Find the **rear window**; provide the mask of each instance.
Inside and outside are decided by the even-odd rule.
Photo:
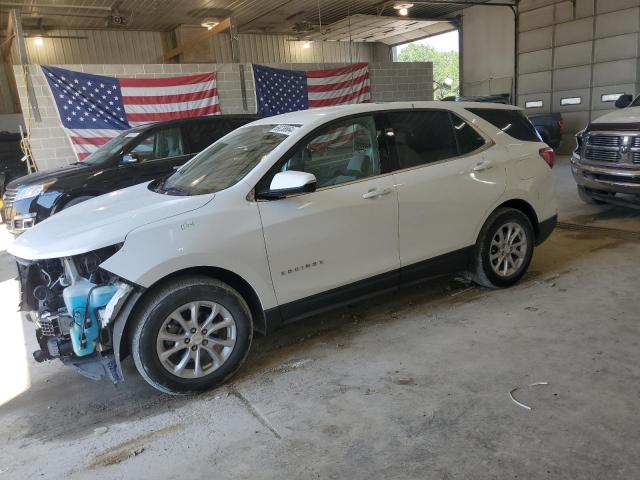
[[[487,121],[499,129],[516,139],[523,141],[540,142],[541,140],[535,128],[522,112],[518,110],[490,109],[480,108],[469,108],[468,111]]]

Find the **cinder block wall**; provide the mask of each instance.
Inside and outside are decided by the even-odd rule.
[[[109,75],[118,77],[153,78],[214,71],[218,73],[219,99],[222,113],[256,113],[255,92],[251,64],[170,64],[124,65],[110,64],[112,65],[60,65],[60,67],[94,74]],[[22,107],[25,114],[25,121],[31,133],[31,144],[35,160],[40,170],[55,168],[77,161],[73,149],[62,128],[55,106],[45,79],[39,66],[31,65],[30,70],[42,121],[38,122],[29,119],[26,89],[21,73],[16,66],[16,75]],[[369,63],[372,94],[372,101],[378,102],[412,100],[433,100],[432,63]],[[306,70],[337,67],[345,64],[277,64],[272,67]],[[240,65],[244,65],[247,96],[247,110],[243,109],[240,82]]]

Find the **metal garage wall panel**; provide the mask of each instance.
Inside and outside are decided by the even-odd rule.
[[[640,23],[640,7],[631,9],[619,11],[597,16],[596,19],[596,38],[600,38],[628,33],[632,33],[637,31]]]
[[[554,75],[554,90],[562,90],[560,91],[582,88],[589,88],[591,84],[591,67],[587,65],[585,66],[573,67],[555,70]]]
[[[522,32],[539,28],[551,25],[554,23],[554,6],[550,4],[550,6],[526,12],[520,14],[520,31]]]
[[[140,63],[156,63],[162,59],[162,43],[161,32],[152,32],[117,30],[94,31],[78,30],[56,30],[48,33],[53,36],[87,37],[85,38],[45,38],[42,46],[35,45],[35,39],[31,38],[27,39],[27,48],[30,62],[36,64],[77,64],[88,63],[111,64]]]
[[[531,10],[538,9],[554,3],[554,0],[521,0],[518,7],[521,12],[525,12]]]
[[[560,112],[564,115],[565,112],[583,112],[588,111],[591,91],[589,87],[583,89],[579,89],[563,91],[555,91],[552,95],[552,111],[556,112]],[[581,103],[577,105],[562,105],[561,103],[562,99],[569,98],[576,98],[581,97]]]
[[[637,80],[637,70],[638,64],[636,59],[635,59],[612,62],[602,63],[594,65],[594,86],[600,86],[622,84],[635,83]]]
[[[549,71],[542,72],[522,75],[519,76],[519,92],[522,94],[542,92],[551,92],[551,72]]]
[[[555,54],[554,58],[555,64],[555,68],[561,68],[573,66],[586,65],[591,64],[592,46],[592,41],[573,44],[555,48]]]
[[[553,27],[547,27],[537,30],[533,30],[521,33],[520,35],[519,48],[519,52],[523,53],[540,50],[552,47],[552,43]]]
[[[593,22],[592,18],[586,18],[558,25],[557,24],[555,36],[555,45],[559,46],[577,43],[587,41],[593,39]]]
[[[596,62],[604,62],[616,60],[634,58],[638,56],[638,48],[639,36],[637,32],[632,34],[628,34],[596,40],[594,56]]]
[[[594,15],[594,6],[595,0],[576,0],[576,19],[592,16]]]
[[[597,12],[598,14],[610,12],[627,8],[639,6],[640,4],[639,0],[599,0],[597,3]]]
[[[575,20],[574,15],[574,6],[572,1],[567,1],[560,3],[555,4],[555,23],[562,23],[570,21]]]
[[[548,49],[522,54],[519,56],[519,72],[523,74],[543,71],[552,69],[552,49]]]
[[[551,112],[551,93],[533,93],[531,94],[523,95],[519,95],[518,100],[518,106],[525,108],[528,115],[543,113],[547,113]],[[526,103],[531,101],[542,101],[544,105],[540,108],[526,108]]]
[[[583,129],[588,125],[589,121],[589,116],[588,112],[584,111],[584,112],[563,112],[563,118],[565,122],[565,131],[572,133],[572,134],[579,131]]]
[[[634,94],[636,91],[635,84],[628,84],[612,85],[597,87],[593,87],[592,100],[592,110],[602,110],[611,108],[615,104],[612,102],[602,102],[602,95],[607,94]]]

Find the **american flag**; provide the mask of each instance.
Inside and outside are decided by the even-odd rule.
[[[258,113],[265,116],[273,115],[310,108],[337,105],[369,102],[371,98],[369,72],[367,63],[361,63],[344,67],[326,70],[300,71],[277,69],[259,65],[253,65],[257,99]]]
[[[52,92],[62,124],[74,147],[78,159],[82,160],[108,141],[122,132],[135,126],[159,121],[220,113],[215,72],[196,75],[161,78],[117,78],[72,71],[50,66],[41,66]]]

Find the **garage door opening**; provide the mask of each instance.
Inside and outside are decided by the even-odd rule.
[[[453,30],[448,32],[393,47],[393,61],[398,62],[433,62],[434,95],[434,99],[439,100],[446,97],[459,95],[460,88],[459,61],[459,39],[458,30]]]

